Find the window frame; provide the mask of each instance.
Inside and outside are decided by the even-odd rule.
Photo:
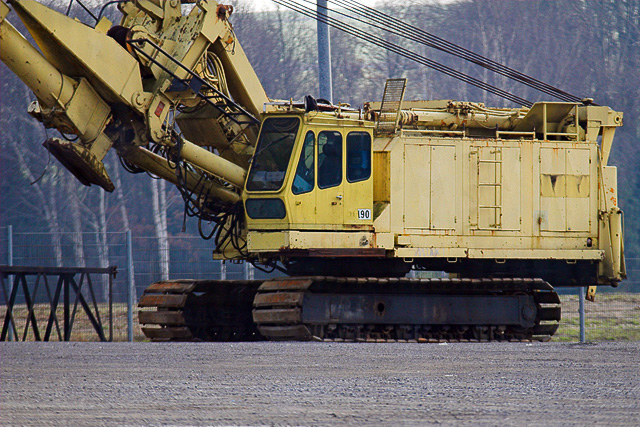
[[[296,167],[291,186],[291,190],[294,195],[299,195],[306,194],[313,191],[316,185],[316,175],[317,177],[316,168],[316,133],[312,130],[308,130],[305,134],[304,138],[302,142],[302,146]],[[312,160],[311,171],[313,175],[312,178],[311,188],[309,190],[298,192],[296,192],[295,187],[295,181],[299,171],[301,165],[305,160],[304,158],[307,141],[307,137],[311,134],[313,136],[312,147]]]
[[[339,130],[333,129],[326,129],[319,132],[316,139],[316,170],[317,168],[316,179],[317,185],[319,189],[327,189],[337,187],[343,184],[344,176],[344,169],[343,165],[344,161],[344,137],[343,133]],[[332,133],[340,135],[340,148],[339,153],[340,160],[339,164],[340,170],[340,179],[335,183],[330,184],[332,185],[322,186],[320,183],[320,166],[321,168],[320,159],[320,136],[324,133]],[[327,145],[326,142],[323,146],[323,151],[325,145]],[[324,155],[328,158],[329,156]]]
[[[261,170],[255,170],[256,154],[252,159],[252,163],[248,172],[245,186],[245,190],[249,192],[262,193],[277,193],[281,191],[287,181],[287,176],[292,164],[292,155],[294,151],[296,142],[299,138],[302,122],[301,118],[296,116],[290,117],[284,116],[286,117],[272,117],[266,119],[262,124],[260,131],[260,136],[256,148],[256,152],[261,153],[259,152],[267,148],[270,144],[265,147],[260,147],[261,140],[265,124],[270,120],[287,119],[293,119],[297,120],[296,130],[292,147],[289,153],[289,157],[287,165],[283,172],[283,176],[278,188],[256,188],[251,186],[254,182],[255,173],[266,172]]]
[[[372,172],[372,138],[370,133],[365,131],[352,131],[347,134],[346,141],[346,154],[345,158],[346,160],[345,175],[348,183],[353,183],[365,181],[371,178]],[[366,177],[360,178],[352,181],[349,177],[349,152],[350,154],[349,145],[349,136],[353,134],[365,134],[368,138],[368,149],[367,153],[368,157],[368,173]],[[365,151],[359,150],[363,153]]]

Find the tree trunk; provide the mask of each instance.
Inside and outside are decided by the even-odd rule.
[[[54,183],[48,191],[43,188],[41,182],[36,182],[36,178],[24,156],[22,151],[15,139],[11,138],[6,138],[13,151],[18,164],[19,169],[27,178],[30,182],[34,183],[32,186],[35,191],[36,199],[34,209],[41,210],[44,214],[51,237],[53,250],[56,262],[56,266],[62,266],[63,263],[61,241],[61,229],[59,224],[56,200],[55,180],[52,180]],[[29,120],[28,124],[33,125]]]
[[[98,250],[99,263],[101,268],[105,268],[109,266],[109,248],[106,213],[106,202],[105,193],[103,190],[99,190],[99,202],[98,225],[98,229],[96,234],[96,238]],[[102,289],[103,301],[108,301],[109,293],[108,283],[109,283],[108,279],[105,275],[101,275],[100,281]]]
[[[113,160],[111,170],[117,199],[122,223],[122,228],[125,232],[131,230],[128,211],[123,192],[123,186],[120,174],[120,166],[116,158],[115,153],[111,156]],[[130,268],[129,274],[133,282],[133,301],[138,301],[135,283],[135,270],[133,262],[126,268]]]
[[[166,213],[166,182],[163,180],[153,179],[151,182],[152,196],[153,218],[158,249],[158,256],[160,272],[160,280],[169,280],[169,250],[168,235]]]
[[[68,208],[70,211],[72,235],[72,242],[74,251],[75,267],[86,267],[86,260],[84,250],[84,246],[82,228],[82,216],[80,210],[80,205],[78,195],[78,189],[74,178],[70,177],[65,177],[65,181],[67,189]]]

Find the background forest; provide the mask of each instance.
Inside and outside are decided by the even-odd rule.
[[[376,8],[429,32],[578,96],[594,98],[597,103],[625,113],[624,127],[618,130],[610,162],[618,166],[620,204],[625,213],[626,252],[629,258],[640,257],[640,176],[638,142],[640,134],[640,0],[510,0],[423,1],[405,0],[403,2],[379,1]],[[84,187],[52,158],[41,145],[46,138],[55,135],[25,113],[34,96],[2,63],[0,67],[0,228],[11,224],[16,231],[74,232],[87,231],[101,233],[131,229],[134,234],[153,236],[166,240],[166,235],[180,234],[183,218],[182,198],[172,186],[145,176],[132,176],[122,169],[112,152],[105,162],[116,187],[114,194],[106,194],[97,187]],[[225,1],[236,6],[231,19],[241,43],[270,97],[282,99],[301,99],[308,94],[317,96],[318,87],[315,21],[282,8],[267,12],[256,11],[250,0]],[[511,103],[332,29],[331,40],[334,102],[346,102],[357,108],[367,101],[380,101],[386,78],[408,77],[407,99],[453,99],[485,102],[489,106],[514,107]],[[543,94],[490,73],[483,69],[421,45],[415,45],[380,31],[376,35],[531,101],[551,100]],[[94,21],[75,3],[69,14],[89,23]],[[187,221],[186,234],[197,235],[197,222]],[[85,1],[92,10],[99,11],[103,3]],[[60,10],[66,10],[66,1],[49,3]],[[8,18],[22,31],[18,21],[12,13]],[[112,5],[107,14],[115,18],[116,12]]]

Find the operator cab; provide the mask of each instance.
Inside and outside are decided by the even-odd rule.
[[[337,113],[316,112],[292,114],[289,110],[286,114],[269,113],[263,121],[255,152],[246,182],[244,199],[249,229],[327,229],[331,230],[372,228],[373,191],[372,166],[372,126],[366,126],[364,121]]]

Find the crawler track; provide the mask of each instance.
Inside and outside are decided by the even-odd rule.
[[[254,297],[262,281],[217,281],[175,280],[155,283],[148,287],[139,301],[139,322],[146,337],[154,341],[252,341],[262,339],[251,317],[251,311]]]
[[[560,300],[549,284],[539,279],[420,279],[398,278],[350,278],[314,276],[275,279],[266,281],[200,281],[186,280],[159,282],[146,289],[139,303],[139,318],[144,334],[154,341],[213,341],[298,340],[390,342],[495,341],[546,341],[556,332],[560,318]]]
[[[255,300],[253,317],[261,334],[271,340],[308,340],[386,342],[499,341],[548,341],[557,329],[561,314],[559,297],[548,283],[538,279],[456,279],[360,278],[309,277],[305,278],[285,278],[267,281],[260,288]]]

